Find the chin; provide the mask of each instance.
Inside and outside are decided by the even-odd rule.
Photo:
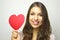
[[[32,26],[34,29],[39,28],[39,26]]]

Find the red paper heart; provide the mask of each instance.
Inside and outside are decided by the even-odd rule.
[[[24,22],[24,15],[21,14],[17,16],[15,15],[11,15],[9,19],[9,23],[13,29],[17,30],[21,27]]]

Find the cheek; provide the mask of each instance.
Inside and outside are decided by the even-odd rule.
[[[32,24],[34,24],[32,22],[34,18],[35,17],[30,15],[29,18],[29,23]]]
[[[39,21],[42,22],[43,20],[43,18],[41,17],[39,17]]]
[[[29,19],[29,20],[33,20],[34,16],[31,16],[30,14]]]
[[[30,17],[29,15],[29,24],[32,19],[31,15]]]

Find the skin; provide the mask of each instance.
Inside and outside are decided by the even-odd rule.
[[[36,7],[31,8],[29,15],[29,22],[34,29],[33,30],[33,35],[32,40],[36,40],[38,31],[39,31],[39,27],[42,23],[42,19],[43,21],[42,16],[42,12],[40,8],[36,6]],[[20,36],[18,35],[20,35],[18,31],[13,31],[12,34],[12,40],[20,40]]]
[[[34,29],[36,28],[40,28],[39,27],[42,23],[42,13],[40,8],[36,6],[36,7],[31,8],[30,14],[29,17],[29,22]]]
[[[42,16],[42,12],[40,8],[36,6],[36,7],[31,8],[30,14],[29,17],[29,22],[34,29],[33,30],[33,35],[32,40],[36,40],[38,31],[39,31],[39,27],[42,23],[42,19],[43,21]]]
[[[13,32],[12,30],[12,35],[11,40],[20,40],[20,35],[18,31],[14,30]]]

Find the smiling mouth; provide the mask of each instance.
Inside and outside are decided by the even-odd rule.
[[[32,21],[34,25],[38,25],[40,23],[37,21]]]

